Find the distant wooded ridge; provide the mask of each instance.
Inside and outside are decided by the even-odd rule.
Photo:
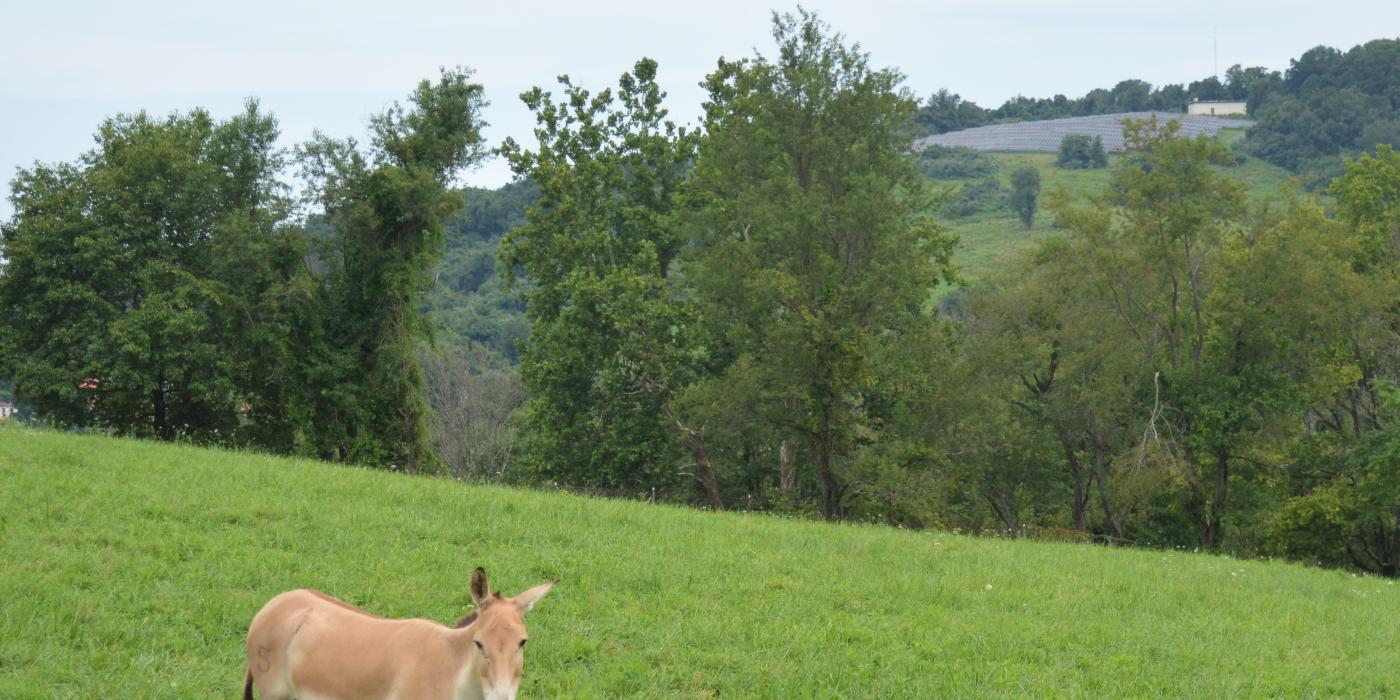
[[[1400,144],[1400,39],[1381,37],[1344,51],[1320,45],[1293,59],[1285,72],[1235,64],[1225,71],[1224,80],[1211,76],[1185,84],[1176,83],[1156,86],[1139,79],[1122,80],[1111,88],[1097,88],[1076,99],[1059,94],[1046,99],[1018,96],[993,109],[984,108],[946,89],[937,90],[922,103],[916,122],[926,136],[993,124],[1142,111],[1186,112],[1189,103],[1199,100],[1245,100],[1249,116],[1259,122],[1240,147],[1254,155],[1297,172],[1313,172],[1328,180],[1341,173],[1341,157],[1372,151],[1377,144]]]

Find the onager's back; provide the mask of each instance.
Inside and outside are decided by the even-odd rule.
[[[393,620],[376,616],[317,591],[302,589],[283,593],[271,599],[253,619],[247,642],[248,664],[244,697],[251,700],[254,688],[264,700],[463,700],[469,698],[514,699],[521,675],[526,634],[523,616],[556,582],[539,585],[509,599],[490,592],[484,571],[478,567],[472,578],[471,588],[478,610],[456,629],[423,619]]]

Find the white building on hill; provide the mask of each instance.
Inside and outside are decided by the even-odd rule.
[[[1188,104],[1188,115],[1203,116],[1246,116],[1246,102],[1233,100],[1198,100]]]
[[[2,422],[14,415],[17,411],[16,407],[11,403],[7,401],[0,401],[0,422]]]

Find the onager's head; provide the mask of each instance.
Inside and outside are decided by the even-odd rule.
[[[512,700],[516,697],[523,668],[524,650],[528,637],[522,616],[556,584],[557,580],[534,587],[512,597],[502,597],[499,592],[491,592],[483,568],[476,568],[471,581],[471,592],[477,607],[476,618],[472,626],[476,653],[481,655],[480,672],[481,689],[486,700]]]

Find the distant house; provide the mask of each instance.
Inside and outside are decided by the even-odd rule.
[[[1246,116],[1246,102],[1233,100],[1196,100],[1188,105],[1188,115],[1203,116]]]
[[[0,401],[0,424],[3,424],[9,418],[13,416],[17,413],[17,409],[11,402],[5,401]]]

